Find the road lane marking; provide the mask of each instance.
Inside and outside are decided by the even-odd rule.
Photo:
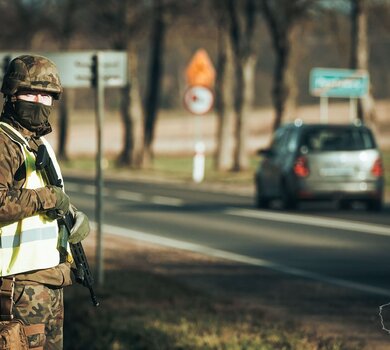
[[[389,297],[390,291],[386,289],[332,277],[283,265],[273,261],[256,258],[217,249],[212,248],[198,244],[177,240],[139,231],[133,230],[111,225],[102,225],[103,232],[122,237],[129,238],[166,247],[184,250],[197,253],[208,256],[223,259],[253,266],[267,268],[285,274],[307,279],[315,280],[321,282],[362,292],[377,295]],[[92,222],[91,226],[95,228],[97,223]]]
[[[345,230],[359,232],[367,234],[390,237],[390,227],[380,225],[368,224],[361,222],[351,221],[333,218],[329,218],[291,214],[279,213],[268,211],[261,211],[231,208],[224,211],[228,215],[244,217],[279,222],[291,223],[303,225]]]
[[[95,195],[96,193],[96,187],[93,185],[82,185],[83,192],[90,195]]]
[[[183,206],[184,202],[183,200],[177,198],[162,196],[152,196],[149,201],[144,194],[140,193],[123,190],[110,190],[111,195],[118,199],[131,201],[142,202],[149,202],[154,204],[178,207]],[[83,193],[91,195],[95,195],[96,191],[95,186],[91,185],[83,185],[72,183],[67,184],[67,190],[72,192]],[[109,196],[105,190],[104,196]]]
[[[180,199],[170,197],[160,196],[154,196],[151,198],[151,202],[155,204],[162,205],[174,206],[179,207],[183,205],[183,201]]]
[[[115,198],[124,200],[135,201],[140,202],[145,200],[144,195],[140,193],[126,191],[118,190],[113,192],[113,194]]]
[[[95,186],[93,185],[85,185],[68,182],[65,186],[65,190],[68,192],[72,192],[83,193],[91,195],[95,195],[96,191],[95,190]]]
[[[68,182],[67,182],[65,186],[65,190],[67,191],[74,192],[82,192],[83,187],[82,186],[82,185],[74,183]]]

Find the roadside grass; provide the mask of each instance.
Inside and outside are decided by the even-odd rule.
[[[152,166],[148,169],[136,169],[129,167],[118,166],[115,159],[106,158],[104,162],[104,171],[107,176],[114,175],[131,178],[149,178],[160,179],[183,182],[192,182],[193,157],[182,157],[176,156],[172,157],[166,156],[159,156],[154,159]],[[232,184],[238,186],[253,185],[253,177],[259,158],[255,157],[251,158],[249,168],[239,172],[233,171],[219,171],[215,170],[212,157],[206,157],[205,162],[205,172],[204,183],[209,183]],[[68,161],[61,161],[61,167],[64,171],[69,170],[75,170],[86,174],[93,175],[95,170],[95,159],[84,157],[79,157]]]
[[[347,350],[362,349],[363,344],[359,341],[337,337],[324,337],[306,330],[286,315],[282,318],[274,316],[260,306],[213,292],[200,286],[189,284],[176,278],[176,273],[160,273],[152,268],[148,261],[153,260],[152,264],[164,266],[166,256],[174,253],[162,253],[156,250],[137,254],[152,254],[136,262],[130,246],[121,241],[120,246],[113,247],[108,254],[110,268],[106,271],[105,288],[99,288],[97,292],[101,306],[94,308],[90,303],[86,289],[79,287],[67,288],[65,292],[65,350],[207,350]],[[181,271],[189,273],[196,262],[181,256],[175,264],[179,264]],[[196,268],[202,270],[201,263]]]
[[[390,193],[390,151],[387,151],[382,153],[383,157],[383,161],[385,172],[386,193]]]
[[[150,169],[133,169],[129,167],[118,167],[115,159],[106,158],[105,163],[105,171],[107,175],[114,174],[126,177],[127,174],[131,178],[132,176],[152,178],[159,178],[176,181],[188,182],[192,182],[192,175],[193,161],[192,157],[176,157],[160,156],[155,158]],[[215,170],[213,158],[209,155],[205,161],[205,174],[204,183],[217,183],[229,185],[230,184],[238,186],[253,186],[254,173],[261,157],[256,156],[250,157],[249,168],[239,172],[231,171],[225,171],[223,172]],[[61,163],[63,170],[77,170],[93,174],[95,167],[95,159],[83,157],[70,160]],[[390,151],[383,151],[383,161],[385,172],[386,191],[390,194]]]

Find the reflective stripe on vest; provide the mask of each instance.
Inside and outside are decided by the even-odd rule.
[[[46,220],[44,216],[40,215],[36,215],[4,226],[0,225],[0,276],[4,276],[53,267],[59,264],[60,260],[60,255],[57,248],[58,240],[58,228],[57,221]],[[26,181],[22,188],[29,189],[44,188],[45,184],[40,173],[36,171],[35,162],[35,155],[30,151],[27,143],[19,132],[7,124],[0,122],[0,130],[20,146],[25,160],[26,176]],[[52,158],[53,163],[57,163],[55,157]],[[47,147],[48,143],[44,142]]]

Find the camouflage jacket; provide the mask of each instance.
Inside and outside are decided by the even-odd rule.
[[[54,193],[49,189],[45,187],[37,189],[24,189],[23,186],[26,180],[26,171],[24,161],[24,157],[19,145],[10,139],[4,132],[0,131],[0,224],[5,224],[15,222],[34,215],[38,213],[54,207],[56,200]],[[58,266],[50,269],[23,274],[15,276],[17,280],[29,281],[53,285],[62,285],[65,283],[69,284],[70,276],[70,269],[66,266]],[[31,148],[35,150],[40,140],[34,140],[30,135],[29,142]],[[11,125],[24,135],[31,134],[26,130]]]
[[[19,145],[11,140],[4,132],[0,132],[0,224],[9,223],[29,217],[47,209],[54,208],[57,199],[50,189],[44,187],[35,190],[22,188],[26,180],[26,171],[24,161],[24,157]],[[30,145],[34,142],[30,141]]]

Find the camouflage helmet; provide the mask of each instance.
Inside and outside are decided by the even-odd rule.
[[[4,95],[13,95],[19,91],[41,91],[52,95],[55,99],[59,99],[62,89],[59,76],[58,71],[54,63],[45,57],[36,55],[21,55],[11,61],[4,76],[1,91]]]

